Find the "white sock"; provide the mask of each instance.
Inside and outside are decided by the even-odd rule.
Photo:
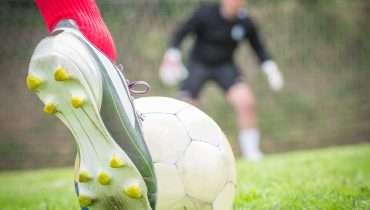
[[[248,129],[240,131],[239,136],[240,145],[241,151],[244,157],[248,159],[260,159],[262,155],[259,145],[260,143],[260,134],[258,130],[259,129]]]

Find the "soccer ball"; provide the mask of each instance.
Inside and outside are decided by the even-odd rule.
[[[136,108],[143,118],[143,130],[146,143],[153,159],[156,174],[158,182],[158,193],[157,210],[226,210],[231,209],[234,199],[236,187],[236,173],[235,160],[230,146],[227,139],[217,124],[208,116],[203,112],[193,106],[175,99],[163,97],[147,97],[134,100]]]

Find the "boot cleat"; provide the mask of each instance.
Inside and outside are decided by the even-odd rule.
[[[110,167],[115,168],[120,168],[124,166],[125,165],[120,159],[118,156],[114,155],[111,160],[110,163]]]
[[[39,78],[35,76],[30,75],[28,76],[27,77],[27,86],[30,90],[34,90],[41,86],[42,82]]]
[[[79,203],[81,207],[87,207],[93,203],[93,200],[88,197],[89,196],[84,195],[80,195],[78,198]]]
[[[55,71],[54,76],[55,81],[65,81],[69,79],[69,75],[65,70],[60,67],[57,67]]]
[[[55,114],[57,112],[55,104],[53,102],[49,102],[45,104],[44,108],[44,112],[48,113],[49,114]]]
[[[88,182],[91,178],[86,171],[82,171],[79,175],[78,177],[78,181],[81,183],[83,183]]]
[[[70,102],[74,108],[80,108],[83,104],[84,100],[80,97],[76,96],[73,96],[70,100]]]
[[[141,198],[142,195],[138,186],[136,185],[132,185],[130,186],[124,190],[125,194],[132,198],[138,199]]]
[[[110,180],[110,176],[104,172],[101,172],[98,177],[97,179],[100,184],[105,185],[109,184]]]

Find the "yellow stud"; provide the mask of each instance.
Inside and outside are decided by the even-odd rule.
[[[54,79],[57,81],[64,81],[69,79],[69,76],[67,72],[60,67],[57,67],[54,74]]]
[[[79,203],[81,207],[86,207],[92,204],[93,200],[91,200],[88,196],[84,195],[80,195],[78,198]]]
[[[124,166],[125,164],[120,160],[118,156],[114,155],[111,160],[110,162],[110,166],[113,168],[119,168]]]
[[[86,171],[81,171],[83,172],[80,172],[78,179],[80,183],[88,182],[91,178]]]
[[[104,172],[101,172],[98,177],[98,182],[103,185],[107,185],[110,181],[110,179],[109,175]]]
[[[136,185],[132,185],[130,186],[124,190],[125,194],[129,196],[129,197],[136,198],[136,199],[141,198],[142,195],[138,186]]]
[[[57,112],[55,104],[51,103],[53,102],[48,102],[44,107],[44,112],[45,112],[49,114],[55,114]]]
[[[27,77],[27,87],[31,90],[33,90],[39,87],[42,83],[42,81],[38,78],[35,76],[30,75],[28,76]]]
[[[78,108],[82,106],[84,101],[81,97],[74,96],[70,99],[70,103],[71,103],[73,107]]]

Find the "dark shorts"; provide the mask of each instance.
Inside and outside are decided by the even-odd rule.
[[[246,82],[236,66],[233,62],[229,62],[216,66],[207,66],[203,64],[193,60],[191,60],[188,65],[189,74],[187,78],[183,82],[182,86],[178,94],[178,98],[191,98],[196,99],[199,95],[199,93],[206,82],[210,80],[216,82],[216,84],[220,86],[226,93],[230,87],[237,83],[242,82]]]

